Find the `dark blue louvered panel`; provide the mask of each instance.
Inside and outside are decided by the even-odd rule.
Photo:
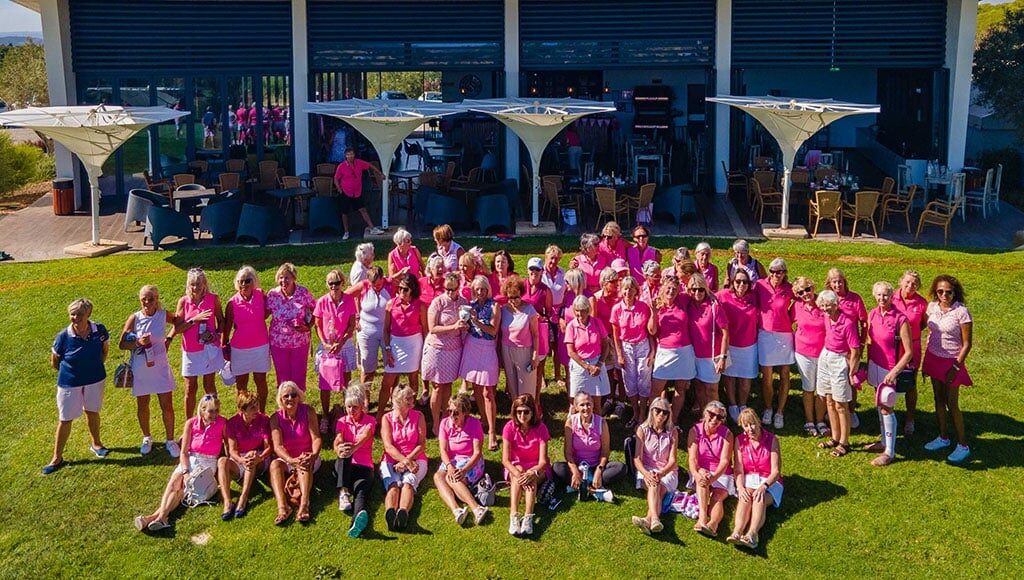
[[[70,0],[70,17],[73,67],[76,72],[148,72],[171,71],[205,72],[255,70],[266,72],[287,72],[291,70],[291,4],[289,0],[103,0]]]
[[[308,5],[308,34],[310,67],[312,71],[361,70],[436,70],[444,68],[503,68],[504,9],[502,0],[309,0]]]
[[[946,0],[733,0],[733,65],[739,67],[805,66],[810,67],[871,67],[888,68],[909,67],[930,68],[942,66],[945,58],[946,14]]]
[[[601,68],[628,68],[638,66],[712,65],[715,22],[715,0],[520,0],[521,67],[525,69],[545,69],[572,67]]]

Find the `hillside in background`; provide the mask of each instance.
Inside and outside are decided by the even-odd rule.
[[[991,27],[1003,21],[1005,17],[1006,12],[1011,9],[1024,9],[1024,0],[1014,0],[1011,2],[1007,2],[1000,4],[979,4],[978,10],[977,27],[977,41],[980,41]]]
[[[37,44],[42,42],[43,36],[41,32],[35,31],[31,31],[29,32],[20,32],[0,33],[0,45],[20,45],[24,44],[27,38],[32,38]]]

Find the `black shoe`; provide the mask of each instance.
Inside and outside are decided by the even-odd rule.
[[[408,511],[404,509],[399,508],[396,513],[395,522],[396,529],[400,530],[404,530],[408,523]]]
[[[396,531],[396,512],[395,508],[388,508],[385,513],[385,518],[387,526],[390,531]]]

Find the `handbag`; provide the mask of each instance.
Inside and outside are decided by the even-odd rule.
[[[475,496],[480,505],[489,507],[495,504],[496,488],[489,474],[485,474],[476,484]]]
[[[908,367],[903,369],[897,376],[893,389],[898,393],[906,393],[916,387],[916,369],[912,368]],[[900,338],[898,328],[894,338],[896,344],[895,352],[899,353],[900,347]]]
[[[114,386],[117,388],[133,389],[134,377],[131,362],[132,354],[129,354],[124,362],[121,362],[116,368],[114,374]]]
[[[298,478],[298,471],[294,470],[286,480],[284,490],[287,502],[292,508],[296,508],[300,507],[302,494]]]
[[[210,499],[218,490],[218,483],[216,479],[215,468],[208,466],[202,466],[190,474],[186,479],[183,499],[181,503],[189,508],[204,504],[211,504]]]

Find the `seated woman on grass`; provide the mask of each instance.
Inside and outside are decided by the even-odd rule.
[[[781,474],[781,455],[778,439],[771,433],[762,429],[755,411],[748,408],[740,413],[738,422],[743,432],[737,439],[737,446],[734,459],[735,475],[739,500],[736,510],[734,528],[727,541],[754,550],[758,545],[758,534],[764,523],[766,511],[769,504],[779,508],[783,493]]]
[[[441,420],[438,435],[438,444],[441,463],[433,479],[438,492],[447,507],[451,510],[457,524],[462,526],[471,510],[475,525],[480,525],[488,511],[487,507],[481,506],[475,497],[473,491],[475,485],[484,476],[484,462],[482,450],[484,436],[481,422],[478,418],[471,416],[472,398],[468,393],[460,393],[450,399],[447,406],[448,416]],[[466,507],[460,506],[459,501],[465,502]]]
[[[553,467],[554,473],[560,484],[568,486],[577,491],[581,500],[591,497],[599,501],[612,502],[614,497],[608,487],[626,470],[623,462],[609,461],[610,441],[609,428],[605,420],[595,413],[592,397],[586,393],[578,393],[574,400],[574,412],[567,417],[564,430],[564,447],[565,461],[555,463]]]
[[[656,397],[651,400],[647,420],[636,428],[636,451],[633,459],[636,469],[636,489],[647,488],[647,513],[646,517],[632,516],[632,524],[648,535],[660,532],[665,528],[660,520],[661,509],[665,494],[674,494],[678,486],[678,464],[676,454],[678,439],[678,432],[670,422],[671,406],[665,397]]]
[[[238,413],[227,421],[227,456],[218,458],[218,478],[223,505],[222,520],[227,521],[233,518],[245,517],[249,497],[254,481],[268,469],[272,452],[269,418],[259,410],[257,394],[250,391],[241,391],[236,397]],[[231,503],[231,480],[237,480],[241,485],[241,492],[236,505]]]

